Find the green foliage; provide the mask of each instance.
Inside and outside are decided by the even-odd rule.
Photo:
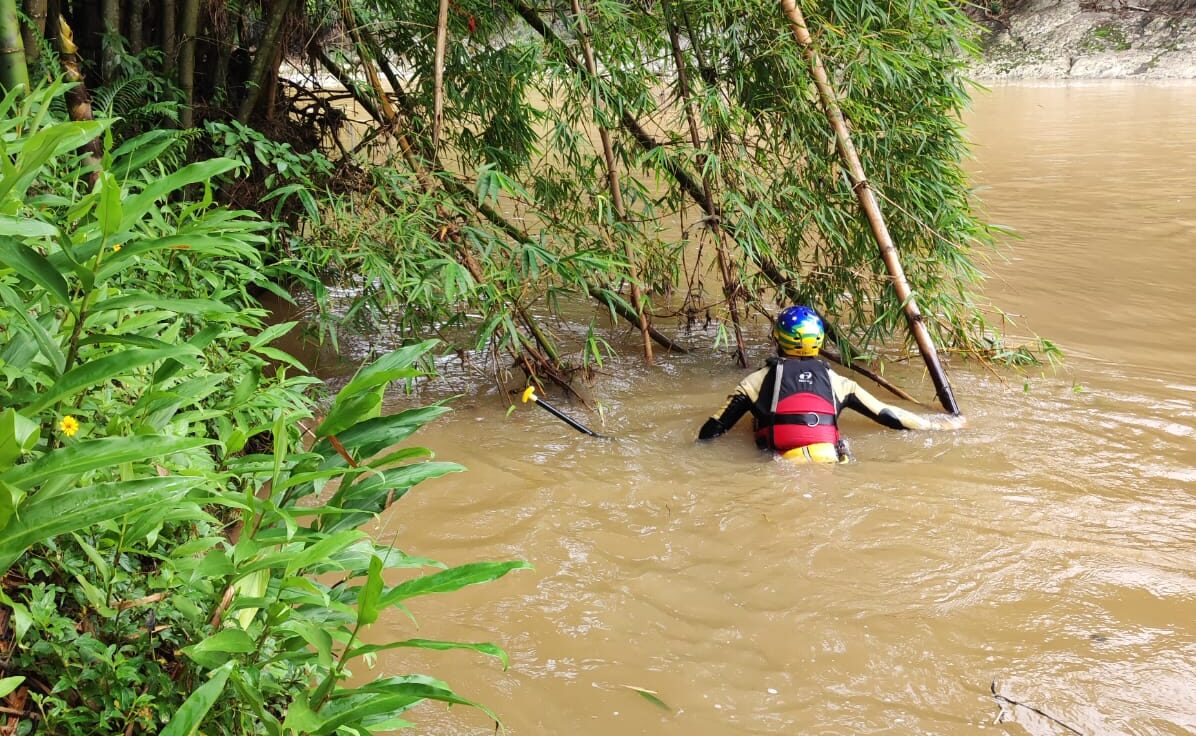
[[[287,253],[348,290],[341,321],[370,331],[381,321],[403,337],[441,336],[448,350],[555,348],[551,326],[527,318],[532,313],[566,316],[565,338],[584,364],[599,359],[593,333],[576,327],[576,300],[600,294],[612,311],[622,298],[615,286],[639,283],[656,314],[714,315],[716,347],[730,323],[722,278],[715,266],[711,217],[700,217],[694,183],[707,182],[729,243],[732,289],[761,306],[798,300],[816,306],[834,324],[845,353],[874,357],[906,332],[899,303],[845,174],[801,51],[776,4],[754,0],[679,0],[642,7],[600,0],[582,2],[600,72],[593,78],[581,67],[577,19],[569,3],[458,3],[450,13],[440,149],[432,152],[429,127],[434,101],[435,5],[398,0],[353,3],[354,17],[341,17],[346,4],[308,21],[326,28],[357,24],[369,30],[382,52],[354,46],[346,64],[360,69],[374,57],[412,73],[395,101],[411,151],[402,157],[375,128],[339,164],[360,168],[359,194],[327,185],[309,209],[318,209]],[[1004,315],[974,295],[984,277],[978,267],[999,231],[978,218],[961,162],[968,153],[959,118],[969,101],[964,69],[978,30],[951,0],[898,4],[825,0],[803,6],[852,128],[854,139],[930,329],[945,351],[1016,363],[1042,359],[1041,345],[1006,345],[997,326]],[[598,126],[611,130],[626,218],[615,218],[605,163],[595,141]],[[694,112],[699,141],[690,141],[686,104]],[[669,33],[679,36],[682,69],[674,62]]]
[[[527,567],[523,562],[472,563],[450,568],[370,540],[359,528],[423,480],[464,469],[452,463],[430,462],[426,449],[394,446],[447,409],[438,405],[383,416],[381,398],[390,383],[423,375],[415,366],[433,347],[431,340],[400,349],[364,368],[336,395],[322,422],[316,423],[315,380],[292,357],[270,345],[295,325],[268,325],[250,290],[271,283],[260,254],[271,228],[252,214],[216,207],[208,181],[241,166],[229,158],[169,166],[173,139],[156,131],[128,141],[105,156],[106,168],[94,190],[85,186],[75,149],[105,126],[60,121],[52,111],[60,85],[0,105],[0,357],[0,602],[12,622],[0,695],[23,686],[40,730],[55,734],[192,733],[295,734],[366,733],[425,700],[475,705],[438,680],[420,674],[349,682],[351,666],[386,648],[465,649],[506,662],[506,654],[491,644],[411,639],[363,646],[360,635],[386,611],[418,596],[449,592]]]

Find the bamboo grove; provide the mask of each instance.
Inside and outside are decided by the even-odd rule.
[[[840,350],[847,358],[870,358],[901,344],[902,311],[839,158],[806,61],[777,3],[761,0],[577,0],[530,3],[526,0],[275,0],[264,2],[106,0],[97,2],[2,1],[5,39],[23,38],[26,64],[1,59],[5,86],[63,74],[91,92],[94,113],[118,117],[116,136],[159,126],[179,127],[197,152],[244,157],[254,175],[216,181],[225,200],[287,223],[272,240],[270,257],[293,265],[294,279],[316,293],[328,325],[347,320],[394,330],[403,337],[439,336],[451,351],[491,355],[495,366],[519,365],[530,374],[568,385],[577,366],[609,349],[614,336],[645,355],[714,345],[746,365],[745,332],[780,301],[811,303],[827,317]],[[1016,361],[1034,360],[1033,349],[1005,345],[1002,314],[975,296],[994,230],[977,216],[961,163],[967,152],[959,117],[969,98],[965,69],[974,27],[952,0],[903,3],[820,0],[802,6],[838,96],[932,335],[948,351]],[[325,285],[347,286],[348,303],[334,303]]]

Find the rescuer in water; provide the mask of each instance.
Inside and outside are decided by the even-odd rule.
[[[924,417],[881,402],[851,380],[836,374],[817,356],[825,340],[824,323],[814,310],[803,306],[794,306],[781,311],[772,330],[778,347],[778,356],[768,359],[765,367],[751,374],[741,381],[722,408],[701,427],[698,439],[709,440],[724,434],[746,413],[752,412],[757,445],[762,449],[770,449],[795,462],[837,462],[848,459],[845,443],[841,441],[837,425],[838,415],[845,408],[850,408],[889,428],[907,430],[958,429],[965,425],[964,417],[947,415]]]

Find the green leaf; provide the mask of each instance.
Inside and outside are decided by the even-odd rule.
[[[14,217],[7,215],[0,215],[0,236],[15,236],[22,239],[37,238],[56,238],[58,234],[57,228],[48,223],[26,217]]]
[[[461,697],[441,682],[417,675],[412,676],[382,678],[359,688],[338,692],[319,712],[319,726],[311,731],[311,736],[322,736],[333,733],[340,727],[395,716],[423,699],[470,706],[478,709],[497,722],[497,717],[489,708]]]
[[[626,688],[635,692],[651,703],[664,710],[672,712],[672,708],[659,698],[658,692],[635,686],[629,685],[622,685]]]
[[[362,626],[373,624],[377,620],[380,610],[379,604],[383,587],[382,571],[383,567],[382,559],[374,555],[370,561],[366,582],[358,595],[357,604],[357,625]]]
[[[70,489],[54,494],[38,494],[26,499],[0,537],[0,574],[6,571],[24,551],[33,545],[47,542],[56,536],[88,527],[148,507],[173,501],[197,485],[203,482],[203,478],[167,477],[99,484],[88,487]]]
[[[231,673],[235,662],[229,661],[214,671],[209,681],[198,688],[185,700],[166,727],[159,732],[159,736],[195,736],[204,719],[223,692],[230,673]]]
[[[9,521],[15,513],[17,508],[25,496],[25,493],[19,489],[14,487],[7,483],[0,481],[0,532],[3,532]]]
[[[12,617],[14,637],[15,641],[21,641],[26,633],[33,623],[32,617],[27,607],[14,601],[2,590],[0,590],[0,604],[7,605],[12,612]]]
[[[30,136],[25,142],[17,159],[14,171],[0,177],[0,201],[11,195],[19,200],[24,198],[28,187],[39,174],[42,167],[52,158],[63,153],[73,151],[101,134],[108,125],[108,121],[88,121],[84,122],[66,122],[46,127]]]
[[[291,620],[279,625],[277,630],[281,632],[291,632],[301,637],[317,651],[317,663],[323,668],[331,668],[333,664],[333,656],[332,652],[333,642],[330,633],[322,626],[311,622],[298,620]]]
[[[83,441],[46,453],[33,462],[15,467],[0,475],[0,479],[27,490],[56,475],[79,474],[128,462],[161,460],[165,456],[216,443],[210,439],[148,435],[139,435],[128,437],[110,437]]]
[[[40,437],[40,429],[38,425],[11,408],[6,408],[0,415],[0,467],[7,467],[12,465],[21,455],[31,451],[36,445]]]
[[[456,591],[466,586],[493,581],[516,569],[531,569],[530,565],[523,561],[470,563],[406,581],[385,592],[381,597],[380,607],[388,607],[404,600],[419,596]]]
[[[347,450],[356,452],[358,457],[364,460],[404,440],[425,424],[451,411],[447,406],[430,406],[405,410],[399,413],[360,422],[337,434],[337,438]],[[314,446],[312,451],[335,462],[344,463],[327,439],[322,439]]]
[[[27,246],[9,237],[0,236],[0,262],[16,271],[19,275],[33,282],[47,291],[61,305],[70,308],[71,302],[67,285],[59,271],[43,256]]]
[[[23,676],[14,676],[10,677],[0,678],[0,699],[5,697],[17,689],[26,678]]]
[[[338,434],[355,425],[378,417],[382,407],[384,386],[378,386],[370,390],[343,399],[338,395],[337,399],[315,431],[316,437],[325,437]]]
[[[288,563],[285,570],[284,576],[289,577],[311,565],[328,560],[334,555],[346,550],[358,541],[369,536],[363,532],[355,529],[343,531],[328,535],[317,542],[307,547],[293,557]]]
[[[196,353],[190,346],[177,346],[167,349],[142,349],[128,350],[85,363],[67,372],[44,393],[28,405],[27,411],[36,412],[59,401],[66,399],[81,391],[104,383],[117,376],[130,374],[136,368],[156,362]]]
[[[346,654],[345,659],[349,660],[364,655],[400,648],[416,648],[432,650],[448,650],[459,649],[475,651],[498,659],[502,664],[504,671],[510,665],[507,653],[496,645],[489,643],[472,643],[419,639],[410,639],[384,644],[378,644],[364,645],[351,650]]]
[[[134,292],[98,302],[89,309],[89,313],[93,315],[112,310],[145,308],[165,310],[181,314],[193,314],[200,315],[221,313],[225,314],[237,311],[231,305],[213,299],[171,299],[144,292]]]
[[[150,209],[157,200],[176,190],[188,185],[207,181],[240,165],[237,161],[225,158],[217,158],[190,164],[164,177],[155,179],[139,193],[126,199],[124,203],[124,211],[118,230],[125,230],[137,223]]]
[[[121,198],[122,194],[121,189],[115,178],[110,174],[106,172],[101,176],[99,191],[100,199],[96,214],[103,238],[107,238],[118,231],[123,217],[122,203]]]
[[[0,284],[0,296],[13,310],[25,324],[37,343],[42,353],[50,363],[57,375],[61,375],[65,368],[65,357],[56,338],[51,336],[40,320],[29,313],[28,306],[9,286]]]
[[[420,373],[411,369],[412,364],[437,344],[438,340],[429,340],[403,347],[384,356],[358,371],[354,378],[338,392],[337,400],[377,386],[387,384],[394,380],[416,376]]]
[[[202,666],[212,668],[223,664],[228,661],[231,655],[249,653],[255,651],[256,646],[253,640],[243,629],[233,627],[223,629],[215,634],[204,639],[192,646],[184,647],[181,651],[194,661]]]

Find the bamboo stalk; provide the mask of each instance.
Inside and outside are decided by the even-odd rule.
[[[738,294],[739,285],[732,273],[732,263],[726,247],[726,238],[714,205],[711,184],[706,165],[708,158],[705,153],[698,153],[698,162],[702,170],[701,192],[704,210],[708,213],[707,221],[716,241],[716,255],[724,287],[723,291],[731,317],[736,344],[736,357],[740,367],[747,368],[746,350],[739,317]],[[702,146],[696,113],[689,89],[687,68],[680,43],[679,35],[676,25],[669,16],[671,5],[665,0],[662,6],[678,77],[679,94],[685,111],[691,142],[695,152],[702,151]]]
[[[273,66],[279,42],[283,20],[294,0],[273,0],[266,29],[260,42],[252,63],[245,97],[240,106],[237,117],[239,122],[246,123],[252,115],[258,104],[269,71]]]
[[[815,48],[803,15],[795,0],[781,0],[781,7],[810,67],[826,115],[835,134],[837,148],[846,165],[852,181],[852,187],[868,221],[891,279],[897,298],[901,300],[905,316],[929,371],[939,399],[946,411],[958,415],[960,411],[938,357],[937,351],[927,329],[901,265],[896,248],[885,224],[879,205],[865,174],[828,75],[820,57]]]
[[[144,12],[146,0],[130,0],[127,15],[127,23],[129,42],[129,49],[132,54],[139,54],[144,48]]]
[[[73,38],[73,32],[63,17],[59,14],[58,19],[59,27],[58,38],[60,62],[63,68],[64,78],[74,84],[66,93],[66,101],[70,119],[74,121],[89,121],[94,119],[89,96],[77,54],[78,50]],[[80,147],[85,153],[85,163],[87,167],[86,181],[89,189],[94,188],[100,177],[102,169],[102,145],[98,137]]]
[[[192,128],[194,120],[195,63],[200,5],[199,0],[184,0],[182,11],[178,72],[180,87],[184,95],[184,102],[179,125],[184,129]]]
[[[19,86],[24,86],[26,93],[29,87],[29,79],[20,22],[17,13],[16,0],[0,0],[0,87],[9,92]]]
[[[616,228],[628,266],[633,272],[633,279],[630,284],[630,295],[632,308],[638,316],[638,324],[641,334],[645,361],[649,364],[653,363],[652,341],[648,319],[643,307],[639,286],[634,279],[639,278],[636,272],[634,255],[625,235]],[[621,224],[627,224],[627,217],[622,196],[618,169],[614,154],[610,132],[605,125],[597,125],[607,172],[608,186],[611,196],[612,206],[617,222]],[[586,68],[591,76],[596,79],[598,74],[586,17],[582,12],[579,0],[572,0],[572,10],[576,19],[578,39],[582,49]]]
[[[372,53],[365,53],[369,50],[364,42],[356,16],[349,5],[349,0],[342,0],[342,10],[343,16],[348,22],[350,34],[354,41],[368,81],[378,100],[377,107],[383,118],[382,123],[388,127],[396,127],[398,123],[398,116],[390,99],[382,85],[379,77],[371,58]]]
[[[432,129],[432,149],[435,153],[439,149],[440,134],[443,121],[443,79],[446,50],[449,0],[439,0],[436,42],[434,58],[434,103]]]
[[[168,74],[173,71],[176,60],[177,32],[177,13],[176,0],[161,0],[159,22],[161,35],[160,42],[163,53],[165,70]]]
[[[117,59],[115,43],[121,32],[121,7],[120,0],[103,0],[102,7],[102,20],[103,36],[101,42],[101,69],[102,79],[107,83],[115,79]]]
[[[40,42],[44,38],[47,16],[47,0],[25,0],[24,11],[30,22],[28,25],[22,26],[23,44],[27,67],[35,64],[40,57]]]

